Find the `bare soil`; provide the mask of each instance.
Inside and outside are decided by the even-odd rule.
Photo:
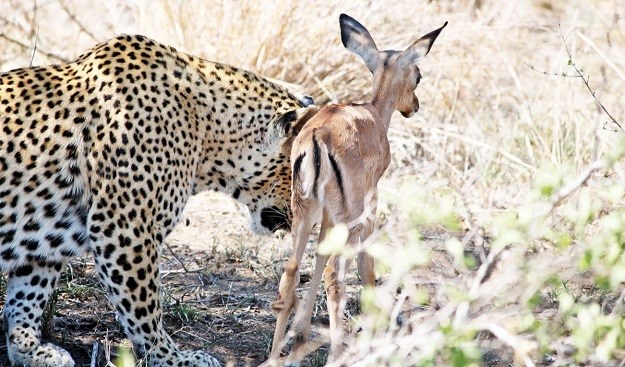
[[[257,236],[248,231],[247,222],[249,216],[245,207],[222,195],[210,193],[192,198],[185,211],[185,217],[168,238],[162,250],[162,277],[164,294],[165,326],[176,342],[184,349],[204,349],[210,351],[223,362],[235,366],[255,366],[265,360],[270,349],[275,318],[270,306],[275,297],[283,263],[290,251],[290,237],[283,233],[267,236]],[[95,343],[98,349],[98,366],[106,366],[109,361],[115,361],[120,346],[130,345],[116,319],[114,310],[97,278],[92,257],[86,256],[71,261],[64,273],[57,295],[54,317],[46,338],[68,350],[76,361],[76,366],[91,366]],[[326,352],[322,349],[307,360],[305,366],[323,365]],[[0,344],[0,366],[9,366],[5,344]],[[4,278],[0,284],[1,307],[4,300]],[[308,269],[304,271],[302,279],[305,287]],[[307,269],[311,258],[306,258]],[[322,313],[325,307],[317,307]],[[315,316],[324,318],[323,313]]]
[[[256,366],[265,360],[270,350],[275,318],[270,306],[277,293],[277,286],[283,265],[291,251],[291,238],[287,233],[278,233],[271,236],[257,236],[248,231],[249,216],[245,207],[222,195],[215,193],[205,193],[192,198],[186,208],[181,221],[167,239],[161,253],[164,317],[166,328],[182,349],[206,349],[228,366]],[[93,365],[92,358],[97,353],[95,367],[110,367],[109,362],[115,363],[121,347],[129,347],[129,343],[116,319],[114,310],[97,278],[92,257],[86,256],[71,261],[65,271],[56,296],[54,315],[47,329],[46,338],[68,350],[74,358],[77,367]],[[447,278],[456,276],[444,250],[436,251],[437,244],[445,233],[425,233],[423,237],[438,238],[432,241],[433,255],[432,265],[420,270],[425,276]],[[490,335],[482,335],[484,347],[483,366],[508,366],[511,359],[489,345]],[[359,313],[359,282],[354,270],[347,277],[348,316]],[[324,291],[319,290],[314,317],[315,329],[321,331],[328,325]],[[299,291],[301,299],[307,290],[314,254],[314,246],[310,243],[304,261]],[[325,344],[305,358],[303,366],[324,366],[328,351]],[[0,346],[0,366],[9,366],[5,346],[3,342]],[[322,333],[312,333],[318,342],[326,341]],[[2,283],[0,281],[0,296],[4,299]]]

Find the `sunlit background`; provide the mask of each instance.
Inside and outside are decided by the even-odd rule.
[[[367,331],[360,334],[361,344],[351,343],[349,361],[367,364],[430,360],[436,365],[506,365],[514,360],[522,364],[543,363],[549,354],[551,363],[607,363],[624,357],[625,334],[615,305],[622,303],[620,277],[612,273],[621,256],[604,265],[601,253],[587,254],[608,243],[619,247],[623,240],[593,242],[608,232],[602,221],[623,207],[624,168],[619,142],[624,135],[625,121],[625,0],[561,1],[557,0],[341,1],[194,1],[172,0],[136,1],[0,0],[0,71],[71,61],[97,43],[121,33],[139,33],[206,59],[232,64],[289,83],[321,103],[369,100],[372,79],[362,61],[341,46],[338,24],[339,14],[345,12],[369,28],[380,49],[403,49],[422,35],[449,22],[420,67],[424,77],[417,91],[422,109],[410,120],[395,114],[390,131],[393,161],[381,185],[380,242],[392,246],[415,244],[416,257],[405,272],[362,305],[376,317],[359,321]],[[266,339],[271,335],[270,303],[281,264],[290,248],[290,236],[259,240],[245,231],[245,211],[221,196],[196,197],[188,214],[195,226],[178,228],[169,242],[197,248],[213,248],[216,259],[237,252],[239,267],[274,268],[271,274],[256,271],[253,281],[266,287],[257,295],[267,321]],[[231,360],[262,361],[269,341],[246,354],[212,338],[208,348]],[[575,181],[592,163],[616,155],[617,160],[585,181]],[[419,286],[410,297],[401,298],[394,291],[410,278]],[[380,256],[381,274],[391,274],[395,258],[386,258],[392,251]],[[400,309],[409,310],[404,327],[390,326]],[[596,326],[600,314],[614,317],[607,326]],[[559,190],[573,184],[572,196],[558,197]],[[404,303],[376,304],[376,300],[400,298]],[[590,335],[580,335],[575,325],[584,324]],[[463,263],[464,256],[477,259],[472,266]],[[323,357],[305,362],[321,366]],[[382,350],[386,339],[396,349]],[[497,257],[487,257],[498,243]],[[228,276],[216,282],[227,288]],[[251,260],[246,251],[256,251]],[[231,219],[230,226],[218,224]],[[350,294],[357,298],[358,287]]]

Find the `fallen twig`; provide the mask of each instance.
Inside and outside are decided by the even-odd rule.
[[[99,343],[98,341],[94,341],[93,343],[91,359],[90,367],[97,367],[97,363],[99,351]]]

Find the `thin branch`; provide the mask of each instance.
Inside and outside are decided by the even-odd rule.
[[[3,39],[20,47],[27,50],[31,49],[31,46],[26,44],[3,33],[0,33],[0,39]],[[54,59],[60,62],[66,63],[72,61],[62,56],[60,56],[51,52],[43,51],[39,48],[38,52],[43,55],[52,59]]]
[[[567,45],[568,39],[577,28],[575,28],[565,36],[562,32],[560,25],[559,26],[560,35],[568,57],[568,65],[573,67],[576,75],[572,75],[564,73],[552,73],[537,68],[525,62],[522,62],[532,70],[544,75],[553,76],[577,78],[581,79],[583,84],[590,93],[597,104],[607,115],[610,119],[618,128],[618,130],[607,128],[604,123],[604,129],[615,132],[619,131],[625,134],[625,130],[619,122],[615,119],[601,102],[594,91],[589,84],[589,77],[583,74],[583,70],[579,69],[573,61],[572,62],[573,57]],[[590,41],[586,40],[587,44]]]
[[[594,162],[585,168],[585,170],[577,177],[567,185],[563,187],[554,195],[550,199],[551,204],[555,207],[559,205],[563,200],[567,198],[578,189],[585,184],[594,172],[601,170],[607,167],[607,163],[601,159]]]
[[[190,271],[186,266],[184,262],[180,259],[167,242],[163,242],[164,244],[170,252],[171,254],[175,259],[182,267],[183,268],[185,273],[190,273]]]
[[[564,73],[565,72],[561,73],[548,72],[544,70],[539,69],[534,66],[527,63],[528,62],[522,62],[532,70],[541,74],[548,76],[566,77],[573,78],[579,78],[582,76],[578,75],[572,75]]]
[[[188,274],[195,273],[201,273],[205,271],[208,267],[202,267],[194,269],[187,269],[184,264],[183,264],[179,258],[175,259],[180,263],[183,268],[184,269],[180,269],[161,271],[161,275],[163,278],[171,274],[177,274],[184,273]]]
[[[599,159],[588,166],[574,179],[551,196],[549,200],[545,205],[534,217],[537,218],[548,215],[566,199],[581,187],[585,185],[594,172],[607,168],[608,166],[607,162],[602,159]]]
[[[580,78],[587,89],[593,97],[595,101],[600,107],[608,116],[621,132],[625,133],[625,129],[621,125],[609,112],[606,108],[601,102],[596,95],[596,94],[589,84],[588,77],[583,75],[582,70],[578,69],[576,65],[572,60],[573,56],[568,47],[567,42],[566,44],[568,38],[575,29],[570,32],[566,37],[563,35],[561,27],[559,25],[560,34],[567,54],[569,59],[569,65],[573,67],[575,71]]]
[[[31,39],[37,35],[39,29],[40,28],[36,26],[38,9],[38,2],[33,0],[32,16],[30,20],[30,31],[29,38],[32,38]]]
[[[535,365],[529,353],[538,349],[538,346],[536,342],[527,340],[511,333],[503,327],[492,322],[486,329],[490,331],[493,335],[513,349],[515,352],[515,356],[527,367],[534,367]]]
[[[32,54],[30,61],[29,66],[32,67],[34,59],[37,49],[37,45],[38,37],[39,27],[37,27],[35,35],[35,37]]]

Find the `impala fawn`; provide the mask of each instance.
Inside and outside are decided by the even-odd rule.
[[[347,49],[361,57],[373,75],[373,93],[371,102],[362,104],[335,104],[324,107],[306,123],[294,141],[291,154],[292,176],[292,205],[293,220],[292,231],[294,251],[280,280],[278,297],[272,306],[278,315],[270,359],[266,364],[273,364],[286,343],[284,339],[287,320],[297,301],[295,289],[299,282],[299,268],[313,224],[321,222],[319,241],[323,240],[328,229],[339,223],[347,224],[349,231],[347,244],[353,246],[366,239],[373,231],[377,200],[377,183],[391,161],[387,135],[391,116],[396,109],[405,117],[411,117],[419,108],[419,102],[414,92],[421,78],[417,62],[427,55],[436,38],[447,23],[417,40],[405,51],[379,51],[367,29],[348,15],[340,14],[341,41]],[[308,295],[298,311],[292,326],[293,343],[285,365],[298,366],[305,353],[305,347],[311,327],[311,317],[318,287],[324,276],[330,322],[331,356],[336,356],[342,345],[343,331],[341,319],[343,308],[341,301],[345,286],[337,277],[339,256],[317,254],[315,267]],[[374,260],[362,250],[357,257],[357,268],[364,285],[375,286]]]

